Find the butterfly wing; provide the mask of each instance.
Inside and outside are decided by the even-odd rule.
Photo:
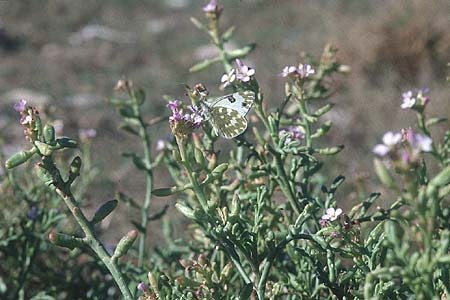
[[[214,105],[210,111],[211,118],[209,120],[217,133],[225,138],[230,139],[235,137],[241,134],[246,130],[247,126],[247,121],[241,113],[234,109],[227,107]]]
[[[223,97],[218,100],[211,105],[212,108],[217,107],[223,107],[232,109],[236,111],[240,115],[244,117],[250,109],[254,101],[255,97],[255,93],[252,91],[240,91]]]

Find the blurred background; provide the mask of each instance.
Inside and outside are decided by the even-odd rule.
[[[188,70],[193,64],[215,54],[205,35],[197,30],[189,20],[192,15],[203,20],[202,6],[208,1],[188,0],[164,0],[56,1],[0,1],[0,138],[4,140],[3,152],[10,155],[25,145],[17,114],[11,106],[20,98],[25,98],[52,119],[63,121],[63,135],[77,137],[79,129],[95,128],[98,134],[92,142],[93,162],[100,173],[88,190],[84,202],[92,210],[101,202],[111,199],[118,190],[126,192],[140,201],[143,197],[145,181],[129,161],[122,159],[120,152],[133,148],[140,152],[140,142],[117,129],[118,117],[105,100],[114,94],[113,88],[118,79],[128,78],[146,90],[148,99],[144,107],[148,118],[168,114],[162,95],[183,98],[185,84],[205,83],[213,95],[219,95],[218,84],[223,71],[219,66],[203,73],[190,74]],[[415,114],[400,109],[402,91],[425,87],[431,88],[429,112],[433,116],[450,117],[446,63],[450,61],[449,1],[445,0],[383,0],[379,1],[359,0],[312,1],[290,0],[226,0],[223,18],[224,29],[236,24],[237,30],[233,43],[238,46],[257,41],[257,49],[244,62],[256,69],[256,74],[270,107],[282,102],[284,82],[277,75],[285,65],[299,64],[303,51],[319,59],[324,46],[329,43],[337,47],[340,62],[351,67],[351,74],[336,78],[337,93],[330,100],[336,104],[335,110],[327,116],[334,124],[327,144],[346,144],[346,148],[334,163],[332,178],[343,173],[347,178],[349,191],[357,178],[365,177],[374,191],[379,188],[370,169],[372,158],[371,150],[386,130],[397,130],[414,124]],[[168,124],[164,122],[151,129],[154,140],[171,136]],[[121,237],[132,225],[115,221],[114,238]],[[139,219],[126,207],[121,207],[114,219]],[[155,198],[154,209],[171,203],[169,198]],[[166,186],[165,171],[161,169],[155,186]],[[151,230],[152,240],[159,237],[158,230]],[[183,222],[174,217],[172,223]]]

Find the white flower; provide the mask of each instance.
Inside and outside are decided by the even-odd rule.
[[[298,74],[298,71],[296,67],[294,66],[285,66],[282,71],[283,72],[279,74],[279,76],[284,77],[286,77],[292,74]]]
[[[343,212],[341,208],[333,209],[335,208],[329,208],[325,210],[327,211],[326,212],[321,218],[322,220],[333,221],[337,219],[342,213]]]
[[[23,125],[30,124],[32,123],[33,119],[31,115],[27,115],[25,117],[21,118],[21,119],[20,123]]]
[[[401,108],[404,109],[411,108],[415,105],[416,101],[416,100],[413,96],[413,95],[412,91],[408,91],[403,93],[402,92],[403,103],[401,104]]]
[[[388,146],[393,146],[397,144],[401,141],[402,137],[403,136],[399,133],[395,133],[388,131],[390,132],[386,132],[383,136],[383,143]]]
[[[372,151],[376,154],[380,156],[384,156],[396,145],[402,140],[402,135],[399,133],[395,133],[388,131],[390,132],[386,132],[383,136],[383,144],[379,144],[374,147]]]
[[[223,76],[221,78],[221,82],[222,82],[224,87],[228,86],[229,85],[233,82],[235,81],[236,77],[236,71],[235,69],[231,69],[228,73],[223,74]]]
[[[304,78],[309,77],[309,75],[315,74],[315,70],[313,69],[311,65],[307,64],[299,64],[298,71],[299,74]]]
[[[413,146],[415,146],[421,150],[421,151],[428,152],[432,151],[432,144],[433,142],[431,138],[427,136],[419,134],[416,134],[415,137],[415,144],[417,144]]]

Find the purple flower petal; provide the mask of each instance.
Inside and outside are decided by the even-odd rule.
[[[18,103],[14,104],[14,110],[18,112],[21,112],[25,110],[26,108],[27,101],[24,99],[20,99]]]

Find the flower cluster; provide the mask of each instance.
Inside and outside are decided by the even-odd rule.
[[[27,102],[25,99],[21,99],[19,102],[14,105],[14,110],[20,113],[20,124],[22,124],[24,128],[24,133],[27,140],[32,141],[36,140],[36,136],[37,134],[35,126],[36,121],[39,117],[39,113],[36,107],[27,106]]]
[[[285,140],[285,143],[289,143],[292,141],[300,140],[304,138],[304,135],[300,130],[298,126],[289,126],[288,128],[279,130],[279,134],[280,136],[284,135],[288,135],[287,136]]]
[[[175,100],[170,102],[166,105],[172,112],[172,116],[169,117],[169,123],[173,133],[176,135],[180,135],[183,136],[188,134],[194,129],[201,127],[204,121],[203,116],[200,110],[197,106],[193,105],[189,106],[191,113],[184,113],[182,106],[179,100]]]
[[[237,69],[232,68],[229,72],[222,75],[221,80],[223,87],[225,87],[231,85],[237,79],[245,83],[250,81],[251,79],[255,74],[255,70],[252,68],[244,64],[241,60],[237,59],[236,58]]]
[[[315,71],[311,65],[307,64],[299,64],[299,66],[298,67],[292,66],[285,66],[279,76],[284,77],[289,77],[295,79],[302,79],[307,78],[311,75],[315,74]]]
[[[402,129],[401,133],[386,132],[383,136],[383,144],[378,144],[373,148],[373,152],[380,157],[389,158],[394,163],[396,167],[400,167],[400,169],[408,169],[413,166],[418,162],[420,153],[423,152],[428,152],[432,151],[432,140],[430,137],[416,133],[412,129]]]
[[[423,89],[418,89],[406,91],[407,92],[402,93],[403,103],[401,104],[401,108],[403,109],[407,109],[409,108],[420,111],[428,104],[430,100],[429,97],[425,96],[425,94],[429,92],[429,88],[421,88]]]

